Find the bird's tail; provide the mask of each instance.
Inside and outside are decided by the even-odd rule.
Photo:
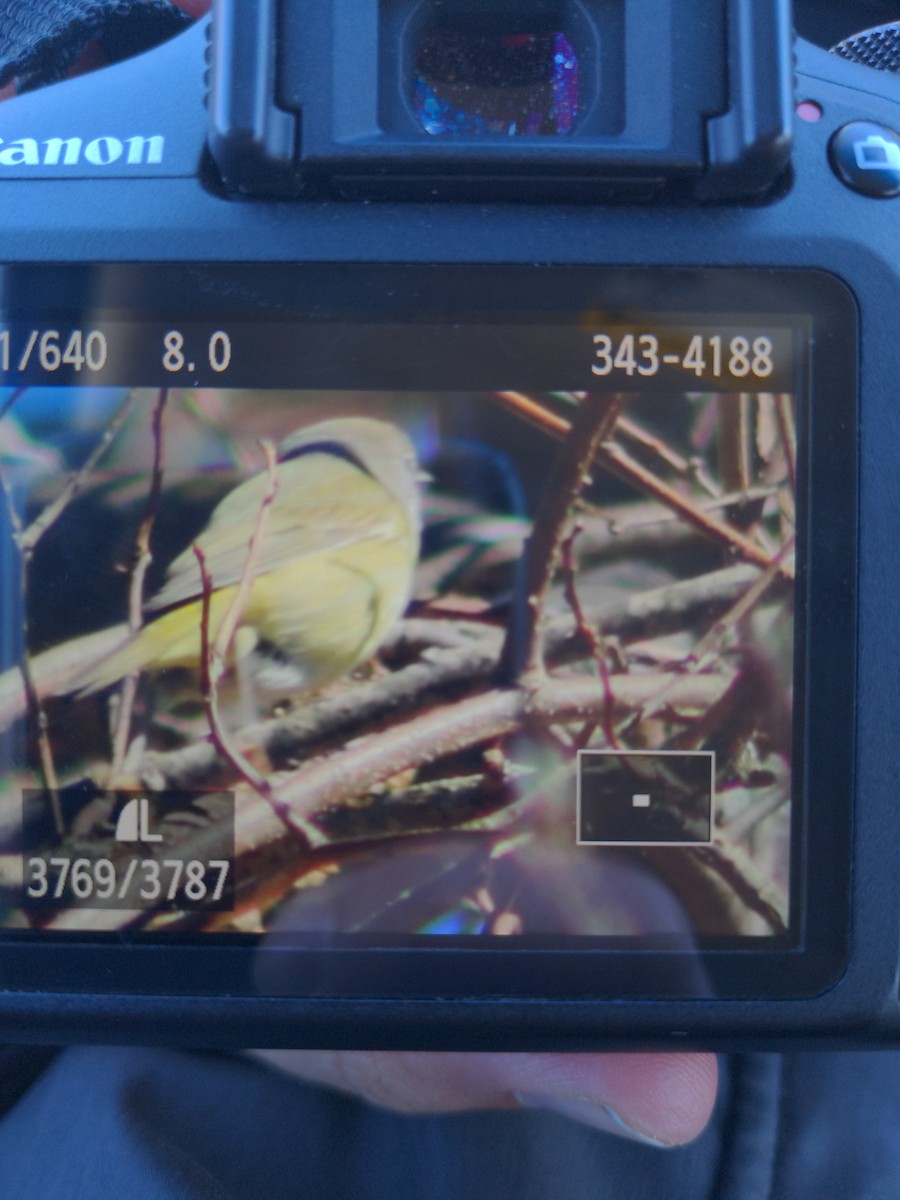
[[[131,639],[127,625],[122,624],[99,631],[74,638],[34,656],[30,663],[30,671],[38,697],[43,700],[72,693],[82,688],[84,678],[107,661],[113,659]],[[26,714],[28,703],[22,668],[16,666],[0,675],[0,731]]]

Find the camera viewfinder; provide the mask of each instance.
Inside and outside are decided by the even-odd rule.
[[[562,29],[520,29],[521,21],[516,20],[501,24],[491,21],[460,28],[438,21],[429,21],[422,29],[414,50],[414,112],[424,131],[435,136],[453,135],[564,136],[571,132],[579,114],[579,55]]]

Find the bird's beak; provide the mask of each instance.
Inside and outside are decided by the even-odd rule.
[[[433,482],[434,478],[431,474],[423,470],[418,470],[415,476],[416,482],[425,485]]]

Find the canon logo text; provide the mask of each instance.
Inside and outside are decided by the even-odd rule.
[[[161,135],[148,136],[137,135],[125,138],[100,136],[88,141],[78,137],[62,138],[58,137],[42,140],[27,137],[6,142],[0,137],[0,167],[57,166],[76,166],[85,164],[100,168],[119,163],[130,165],[157,165],[163,162],[165,138]]]

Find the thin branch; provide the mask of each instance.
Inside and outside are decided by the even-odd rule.
[[[83,488],[94,469],[127,419],[136,401],[137,393],[132,392],[111,419],[99,441],[81,468],[70,475],[62,491],[55,501],[45,507],[41,513],[22,534],[21,543],[24,552],[31,554],[41,538],[58,519]]]
[[[161,500],[164,465],[164,451],[163,422],[170,389],[164,387],[159,389],[152,416],[152,429],[154,453],[150,488],[143,516],[135,538],[134,555],[129,588],[128,628],[131,636],[135,636],[143,625],[144,580],[152,561],[151,538]],[[113,743],[112,781],[118,779],[126,757],[130,735],[131,721],[140,673],[134,672],[126,678],[122,686]]]
[[[692,462],[672,449],[663,439],[644,430],[639,424],[622,415],[617,422],[616,431],[623,436],[654,456],[677,473],[689,478],[693,477],[694,470]]]
[[[744,560],[766,567],[770,564],[771,557],[751,540],[729,525],[709,515],[703,504],[698,504],[681,494],[639,463],[626,451],[607,439],[598,448],[597,459],[610,470],[643,493],[662,503],[699,532],[719,543]],[[571,428],[571,424],[520,392],[499,392],[498,398],[531,423],[558,437],[565,437]],[[794,578],[790,567],[784,566],[781,571],[789,578]]]
[[[327,831],[328,840],[319,846],[319,853],[332,853],[345,845],[357,845],[361,839],[378,839],[446,827],[453,812],[463,826],[485,818],[478,799],[466,789],[455,799],[436,789],[432,797],[437,807],[409,809],[416,791],[403,789],[396,795],[398,811],[392,814],[395,795],[382,789],[385,782],[402,772],[398,769],[405,761],[409,767],[494,741],[492,735],[516,730],[524,719],[546,721],[596,719],[605,700],[596,680],[547,680],[531,695],[521,689],[499,690],[439,709],[408,722],[389,748],[384,738],[368,739],[333,757],[310,763],[283,782],[278,791],[304,815]],[[266,803],[247,795],[239,800],[238,822],[241,838],[237,856],[249,854],[255,862],[269,863],[285,840],[285,830]],[[728,676],[717,679],[708,676],[693,681],[681,699],[699,707],[713,700],[717,689],[729,686]],[[638,699],[646,681],[628,677],[618,680],[619,702],[626,707]],[[360,809],[359,798],[383,795],[369,808]],[[502,810],[502,797],[497,796],[487,807]],[[349,805],[354,811],[345,817],[350,824],[344,828],[343,807]]]
[[[791,394],[779,393],[775,395],[776,412],[784,446],[792,495],[796,496],[797,484],[797,444],[796,431]]]
[[[593,659],[598,669],[606,700],[603,711],[602,728],[608,746],[614,749],[620,748],[613,721],[614,698],[611,685],[609,666],[602,633],[599,627],[588,620],[579,598],[576,583],[576,567],[574,559],[574,543],[583,526],[576,520],[568,537],[564,540],[561,552],[564,577],[564,592],[574,617],[577,629],[590,647]]]
[[[0,421],[4,418],[28,389],[26,385],[14,389],[11,393],[0,406]]]
[[[725,490],[742,492],[748,489],[752,476],[751,458],[752,440],[750,429],[752,396],[746,392],[719,400],[719,458],[720,474]]]
[[[263,438],[259,443],[265,457],[268,480],[268,486],[260,504],[252,534],[248,546],[248,553],[238,586],[222,621],[218,628],[208,664],[216,684],[224,671],[228,653],[244,612],[254,580],[270,511],[278,492],[277,460],[274,444]],[[202,574],[205,564],[195,547]]]
[[[650,433],[637,423],[624,415],[620,415],[616,424],[616,431],[648,452],[683,477],[695,480],[714,499],[719,497],[720,490],[698,468],[697,459],[687,459],[669,446],[663,439]],[[571,425],[569,421],[521,392],[511,391],[495,392],[496,397],[526,422],[561,441],[570,433]],[[577,397],[569,393],[574,403]]]
[[[583,400],[571,424],[571,430],[550,472],[526,547],[526,576],[524,590],[516,598],[501,659],[500,678],[510,683],[520,678],[539,678],[545,672],[541,628],[547,596],[558,560],[569,514],[583,487],[598,447],[610,434],[628,399],[622,395],[605,395],[601,397],[588,396]]]
[[[22,640],[22,654],[18,669],[24,694],[25,711],[32,714],[35,726],[42,783],[50,798],[55,830],[59,837],[63,836],[65,828],[58,792],[58,781],[49,734],[49,723],[33,674],[31,654],[29,650],[30,630],[28,607],[29,579],[32,551],[24,548],[24,532],[22,522],[4,474],[0,471],[0,485],[8,515],[14,544],[19,556],[19,592],[21,604]]]
[[[310,840],[303,828],[305,823],[294,818],[290,808],[277,797],[270,783],[253,765],[232,742],[221,718],[218,706],[217,677],[214,673],[217,661],[222,666],[225,657],[217,658],[217,651],[211,640],[210,633],[211,602],[213,594],[213,585],[202,550],[195,544],[193,548],[201,576],[201,649],[200,666],[201,692],[213,746],[218,754],[230,765],[237,777],[245,782],[265,801],[293,837],[302,838],[304,850],[308,848]]]
[[[728,632],[741,620],[748,615],[778,578],[782,568],[781,560],[793,550],[793,538],[781,550],[769,568],[758,576],[726,612],[714,622],[705,635],[699,639],[685,659],[684,664],[689,671],[697,671],[714,661]],[[650,703],[633,713],[628,726],[634,726],[661,711],[672,703],[668,684]],[[707,713],[707,720],[713,714]]]
[[[554,413],[541,404],[522,393],[514,391],[503,391],[495,393],[498,399],[533,426],[561,440],[568,436],[571,430],[571,423],[566,419]]]
[[[49,722],[33,676],[31,658],[27,648],[30,629],[27,611],[28,580],[30,567],[31,555],[22,553],[20,559],[20,592],[22,599],[23,648],[20,666],[26,699],[27,711],[31,713],[35,724],[43,788],[49,794],[55,830],[60,839],[65,833],[65,824],[59,798],[59,784],[49,734]]]
[[[198,565],[201,581],[200,661],[199,665],[201,696],[203,700],[214,747],[233,768],[238,778],[243,780],[267,799],[271,790],[267,781],[230,743],[218,710],[217,679],[213,664],[213,646],[210,633],[211,605],[214,592],[212,578],[207,568],[205,554],[195,543],[192,548]]]
[[[218,683],[224,671],[230,647],[243,615],[253,583],[269,512],[278,492],[277,461],[273,444],[265,440],[260,443],[266,458],[268,477],[268,486],[258,510],[239,584],[213,640],[211,636],[211,605],[215,587],[208,570],[205,555],[198,544],[192,546],[201,577],[200,672],[202,697],[214,747],[241,779],[263,798],[290,834],[307,850],[318,836],[276,793],[269,782],[233,743],[222,721],[218,706]]]
[[[795,538],[791,538],[779,550],[771,564],[747,590],[731,609],[715,622],[707,632],[696,644],[688,657],[688,662],[701,663],[705,656],[720,646],[728,632],[749,614],[757,605],[767,591],[772,587],[781,571],[783,561],[794,551]]]
[[[680,515],[686,522],[742,559],[765,568],[771,566],[772,560],[768,554],[747,537],[729,525],[717,519],[643,467],[626,452],[612,442],[606,441],[596,449],[598,461],[642,492],[665,504]],[[779,572],[789,579],[794,577],[793,567],[782,562]]]
[[[692,850],[707,867],[719,875],[737,897],[752,911],[763,917],[775,934],[787,933],[783,900],[771,883],[759,870],[743,849],[719,838],[710,845],[697,847]]]
[[[611,531],[617,536],[637,530],[655,528],[669,524],[682,523],[680,515],[664,505],[641,501],[640,504],[602,509],[589,503],[585,503],[585,512],[604,518]],[[736,505],[765,500],[778,494],[778,485],[762,485],[749,488],[745,491],[717,495],[697,502],[698,509],[703,512],[714,512]],[[623,511],[625,516],[617,515]]]

